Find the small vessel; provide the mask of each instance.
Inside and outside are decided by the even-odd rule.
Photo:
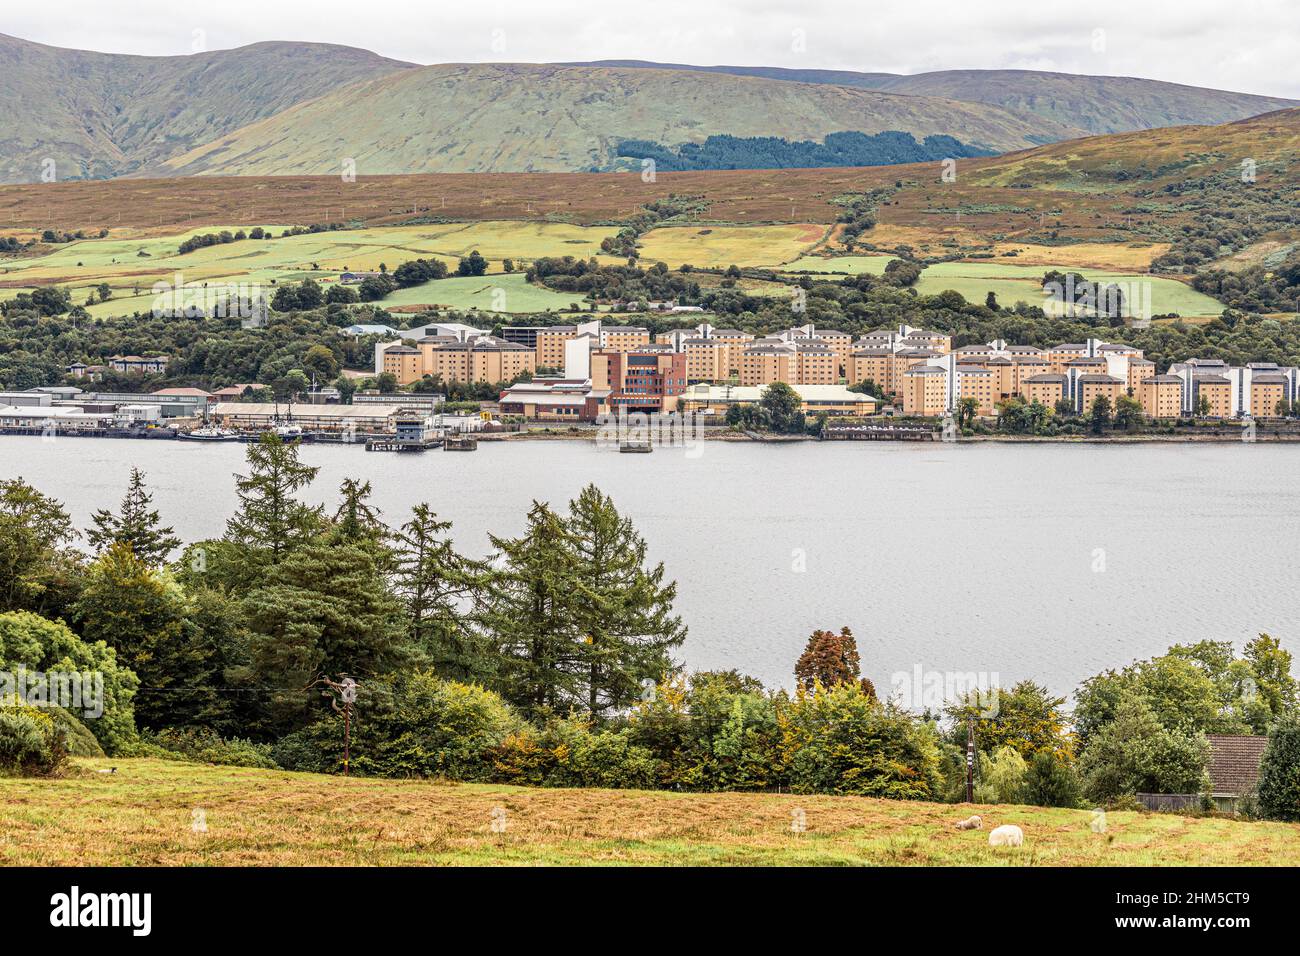
[[[278,424],[273,427],[273,431],[282,439],[288,439],[299,438],[303,436],[303,430],[299,425],[291,424]]]
[[[176,436],[182,440],[216,442],[235,441],[239,439],[239,435],[234,431],[211,425],[206,425],[187,432],[181,432]]]
[[[450,433],[445,436],[443,443],[443,447],[444,451],[475,451],[477,448],[477,438],[463,433],[459,434]]]

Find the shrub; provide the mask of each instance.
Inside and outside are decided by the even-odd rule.
[[[1081,806],[1082,798],[1078,777],[1072,766],[1047,751],[1040,751],[1034,755],[1027,768],[1020,800],[1024,803],[1038,806],[1075,808]]]
[[[991,758],[981,754],[979,763],[980,779],[974,791],[975,803],[1015,803],[1019,801],[1024,785],[1027,769],[1026,761],[1012,746],[1002,746],[996,750]]]
[[[191,762],[265,769],[278,769],[280,765],[271,757],[271,747],[244,739],[224,739],[208,728],[166,728],[156,732],[146,732],[141,738],[140,755],[161,756],[171,759],[180,758]]]
[[[1261,763],[1258,785],[1258,812],[1263,818],[1287,821],[1300,821],[1300,719],[1292,717],[1276,724],[1271,730]]]
[[[25,705],[9,704],[0,706],[0,775],[33,776],[47,777],[60,775],[65,769],[68,755],[66,735],[50,713],[41,708]]]
[[[525,722],[498,695],[479,686],[440,680],[430,671],[418,671],[385,681],[373,680],[362,683],[353,715],[351,748],[352,770],[359,774],[388,777],[443,777],[455,780],[490,780],[494,774],[493,753],[511,735],[525,730]],[[313,764],[321,769],[336,770],[342,767],[344,730],[342,717],[334,714],[305,728],[293,743],[295,767]],[[321,757],[313,761],[304,747],[316,747]]]
[[[58,728],[64,732],[69,754],[76,757],[104,757],[105,753],[98,741],[84,723],[68,711],[58,707],[43,708],[48,712]]]
[[[51,621],[29,612],[0,613],[0,671],[15,672],[23,668],[31,671],[71,673],[95,672],[103,677],[103,714],[92,719],[87,717],[86,725],[108,755],[137,740],[135,721],[134,701],[139,682],[135,674],[119,662],[115,651],[102,641],[86,642],[60,622]]]
[[[1123,795],[1141,792],[1158,793],[1198,793],[1204,788],[1209,745],[1202,734],[1164,728],[1144,698],[1131,693],[1123,695],[1116,708],[1114,718],[1091,736],[1078,765],[1089,800],[1104,803]]]
[[[787,707],[781,708],[782,740],[792,790],[802,793],[850,794],[907,799],[935,799],[940,785],[938,744],[930,726],[916,722],[911,716],[866,695],[858,685],[848,684],[827,690],[820,688],[811,694],[800,693]]]

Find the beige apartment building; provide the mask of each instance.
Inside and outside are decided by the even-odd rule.
[[[779,381],[792,385],[831,385],[840,382],[839,359],[833,350],[818,340],[802,339],[786,343],[764,338],[751,344],[741,352],[740,384],[749,386],[764,385]]]
[[[1145,416],[1154,419],[1166,419],[1180,417],[1182,409],[1183,381],[1176,376],[1168,375],[1154,375],[1143,380],[1137,393]]]
[[[1157,375],[1155,363],[1144,358],[1130,358],[1128,363],[1127,386],[1127,393],[1135,397],[1139,397],[1142,382]]]
[[[1192,408],[1197,415],[1201,414],[1201,400],[1205,399],[1209,405],[1204,415],[1213,418],[1232,418],[1234,406],[1231,381],[1227,378],[1215,375],[1198,375],[1193,378]]]
[[[600,347],[602,351],[612,351],[623,352],[644,347],[652,343],[648,329],[642,327],[626,326],[606,326],[602,324],[600,332]]]
[[[995,404],[1001,399],[996,392],[998,379],[994,372],[981,366],[969,364],[960,364],[956,370],[957,396],[959,400],[974,399],[977,403],[977,415],[990,416],[996,413]]]
[[[887,394],[895,392],[894,371],[894,353],[887,348],[859,348],[850,353],[846,378],[851,383],[855,384],[865,381],[871,381]]]
[[[909,416],[936,417],[944,415],[946,411],[946,371],[938,366],[920,365],[909,370],[902,375],[901,389],[904,414]]]
[[[420,349],[411,346],[395,345],[384,350],[382,359],[383,365],[382,371],[394,375],[399,385],[404,385],[419,380],[423,375],[422,368],[423,364]]]
[[[1288,381],[1283,374],[1254,375],[1251,382],[1250,408],[1252,409],[1252,417],[1276,417],[1279,404],[1286,400]]]
[[[1037,402],[1050,408],[1054,408],[1056,404],[1066,396],[1068,384],[1068,379],[1064,374],[1048,372],[1030,376],[1024,381],[1021,396],[1025,401],[1030,403]]]
[[[1096,398],[1103,396],[1109,400],[1113,411],[1116,400],[1127,393],[1124,380],[1107,374],[1091,373],[1078,376],[1075,383],[1077,390],[1075,408],[1082,414],[1088,414]]]
[[[420,340],[417,346],[402,345],[389,347],[383,353],[383,370],[394,374],[399,385],[409,384],[429,375],[436,376],[448,382],[476,382],[497,383],[511,381],[524,372],[535,372],[534,352],[526,347],[488,336],[462,342],[446,336],[431,336]]]
[[[542,368],[563,369],[565,365],[565,343],[578,335],[577,327],[572,325],[560,325],[538,330],[536,335],[535,358],[535,367]]]

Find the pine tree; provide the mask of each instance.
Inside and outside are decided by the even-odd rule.
[[[413,642],[427,654],[436,671],[445,678],[466,681],[488,682],[494,668],[483,638],[474,628],[468,615],[478,591],[485,583],[490,570],[485,563],[472,560],[456,551],[449,534],[451,521],[441,521],[425,502],[412,508],[412,517],[395,535],[395,557],[394,590],[405,605]]]
[[[513,540],[489,536],[502,567],[490,577],[481,594],[477,617],[490,635],[500,670],[495,685],[504,698],[534,715],[564,711],[587,704],[587,649],[578,625],[577,592],[580,585],[578,560],[572,536],[560,518],[545,504],[534,502],[524,535]]]
[[[281,724],[301,722],[317,699],[306,687],[318,677],[348,674],[362,679],[418,662],[408,638],[402,605],[389,591],[374,549],[363,544],[348,544],[321,540],[296,547],[242,598],[241,610],[249,632],[250,677],[257,685],[278,689],[270,699]]]
[[[172,551],[180,547],[181,543],[170,526],[162,527],[159,511],[149,509],[153,496],[145,489],[144,473],[132,467],[128,488],[116,515],[106,509],[97,511],[92,516],[94,527],[86,531],[88,542],[99,552],[106,552],[113,544],[123,544],[129,547],[138,559],[150,567],[162,567]]]
[[[218,712],[211,647],[204,642],[189,640],[185,624],[187,606],[183,591],[170,576],[148,566],[125,542],[115,542],[89,567],[83,591],[72,612],[85,642],[103,641],[117,651],[117,659],[136,674],[141,684],[136,700],[136,716],[142,727],[178,726],[205,722]]]
[[[379,511],[370,505],[368,501],[372,491],[370,481],[361,482],[351,478],[345,478],[341,486],[340,493],[343,500],[334,517],[333,539],[353,542],[364,541],[377,544],[387,536],[388,530],[382,523]]]
[[[628,518],[621,516],[610,499],[591,483],[570,504],[568,527],[575,553],[580,586],[575,593],[578,628],[586,640],[587,708],[594,716],[632,703],[638,698],[643,681],[659,684],[673,669],[670,651],[684,642],[687,629],[671,611],[676,594],[676,582],[664,583],[664,565],[647,566],[647,545]]]
[[[293,549],[319,530],[322,524],[321,511],[297,500],[294,495],[314,479],[320,469],[300,463],[298,442],[286,443],[273,432],[266,432],[257,443],[249,446],[246,456],[250,471],[248,476],[236,476],[239,510],[227,522],[227,538],[246,546],[266,551],[271,564],[278,564]]]

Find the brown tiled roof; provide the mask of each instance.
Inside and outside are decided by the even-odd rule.
[[[1210,745],[1209,771],[1212,793],[1217,794],[1240,794],[1250,790],[1258,779],[1260,763],[1268,738],[1261,736],[1206,735]]]

